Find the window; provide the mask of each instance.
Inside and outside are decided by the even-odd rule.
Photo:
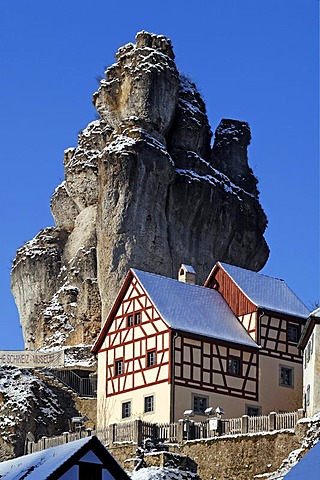
[[[282,366],[280,364],[280,377],[279,382],[280,386],[291,387],[293,387],[294,383],[294,369],[290,367]]]
[[[246,415],[251,416],[260,416],[261,414],[261,407],[259,406],[253,406],[247,405],[246,408]]]
[[[123,360],[117,360],[115,363],[115,375],[118,376],[122,374],[123,374]]]
[[[229,357],[228,360],[228,373],[235,375],[241,375],[241,362],[240,358],[236,357]]]
[[[155,365],[156,363],[156,351],[150,351],[148,352],[147,353],[147,367],[150,367]]]
[[[287,332],[287,339],[289,342],[298,343],[299,338],[300,334],[300,330],[298,325],[289,323],[288,325]]]
[[[306,390],[305,399],[306,406],[309,406],[310,404],[310,385],[308,385]]]
[[[309,341],[307,345],[307,364],[310,360],[311,356],[311,342]]]
[[[154,410],[154,396],[152,395],[150,396],[146,396],[144,399],[144,412],[146,413],[155,411]]]
[[[133,315],[128,315],[127,318],[127,326],[132,326],[133,324]]]
[[[204,414],[206,409],[208,408],[208,397],[196,396],[195,394],[193,397],[193,410],[195,414]]]
[[[137,312],[139,313],[135,313],[134,318],[134,324],[137,325],[141,323],[141,312]]]
[[[72,476],[66,478],[78,478],[82,480],[98,480],[102,479],[102,463],[101,465],[93,463],[85,462],[79,462],[79,477],[77,476],[74,477]]]
[[[127,401],[122,403],[122,419],[131,417],[131,401]]]

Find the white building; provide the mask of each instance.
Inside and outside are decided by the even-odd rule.
[[[304,328],[298,345],[303,351],[303,382],[304,404],[307,416],[312,416],[315,414],[320,412],[320,308],[319,308],[312,312]]]

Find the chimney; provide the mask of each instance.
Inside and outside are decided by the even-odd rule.
[[[181,264],[181,265],[178,272],[178,280],[185,283],[191,284],[195,284],[196,274],[196,273],[193,267],[189,265],[183,264]]]

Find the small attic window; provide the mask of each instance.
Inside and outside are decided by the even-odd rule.
[[[196,273],[193,267],[189,265],[183,264],[182,263],[178,271],[178,280],[184,283],[193,284],[195,284],[196,277]]]

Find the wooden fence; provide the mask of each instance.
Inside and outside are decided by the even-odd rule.
[[[53,437],[43,437],[37,442],[27,442],[27,453],[30,453],[73,441],[87,436],[94,435],[98,436],[102,442],[110,447],[118,443],[123,443],[127,442],[142,446],[146,440],[150,439],[156,443],[182,443],[189,440],[198,440],[212,438],[217,436],[221,436],[238,434],[259,433],[285,429],[293,429],[299,419],[304,418],[304,412],[301,408],[298,412],[282,413],[278,413],[272,412],[268,415],[264,416],[250,417],[246,415],[239,418],[223,419],[208,419],[202,422],[194,422],[190,419],[184,420],[174,423],[163,423],[159,424],[144,422],[141,420],[130,421],[111,425],[103,431],[99,430],[94,430],[81,428],[76,432],[71,433],[67,432],[59,436]]]

